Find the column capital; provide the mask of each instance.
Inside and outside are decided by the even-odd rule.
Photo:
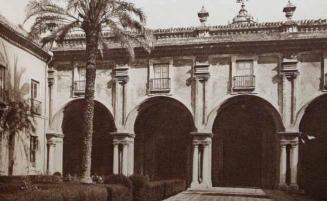
[[[121,84],[126,84],[129,80],[128,72],[129,68],[129,67],[125,65],[126,66],[116,66],[113,70],[112,75],[114,83],[115,82],[117,82]]]
[[[282,63],[280,74],[281,72],[281,75],[285,76],[288,80],[292,80],[296,79],[299,73],[298,69],[297,68],[297,63],[299,62],[297,56],[293,54],[290,54],[286,56],[282,59],[281,65]]]
[[[208,80],[210,78],[209,67],[210,65],[208,61],[196,61],[194,66],[193,75],[194,78],[199,80],[200,81],[204,82]]]
[[[133,139],[135,138],[135,134],[129,133],[130,132],[120,131],[116,131],[114,132],[110,132],[110,133],[113,137],[114,138],[120,139],[127,138],[133,138]]]

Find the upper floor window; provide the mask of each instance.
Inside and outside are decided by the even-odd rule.
[[[74,72],[73,78],[74,76],[73,85],[73,96],[79,96],[84,95],[85,91],[86,77],[86,69],[81,67],[77,68],[78,67],[74,68]]]
[[[41,112],[42,106],[42,104],[40,100],[39,99],[39,85],[40,85],[38,81],[32,80],[31,83],[31,112],[34,114],[36,114],[40,115],[42,111]]]
[[[33,167],[35,167],[36,157],[36,153],[38,144],[38,140],[37,136],[30,136],[30,162]]]
[[[253,68],[253,60],[240,60],[236,62],[236,67],[233,79],[233,90],[253,90],[255,87],[255,78]]]
[[[170,90],[170,85],[169,68],[169,64],[154,64],[153,67],[153,75],[150,79],[149,82],[149,86],[150,92],[166,92]]]
[[[5,72],[6,68],[2,66],[0,66],[0,102],[5,102],[5,96],[6,98],[5,89]]]

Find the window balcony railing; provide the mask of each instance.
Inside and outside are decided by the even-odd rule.
[[[254,90],[255,88],[255,76],[253,75],[249,75],[247,76],[234,76],[233,79],[233,89],[236,90]]]
[[[74,96],[79,96],[84,94],[85,93],[85,89],[86,81],[84,80],[80,80],[82,81],[74,81],[73,88],[73,92]]]
[[[149,80],[149,88],[150,92],[169,92],[171,87],[171,82],[170,78],[154,78]]]
[[[42,102],[34,99],[31,99],[31,113],[34,114],[41,115],[42,113]]]

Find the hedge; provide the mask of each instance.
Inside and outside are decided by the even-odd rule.
[[[98,184],[86,185],[74,183],[63,183],[60,179],[40,176],[5,178],[0,178],[0,181],[11,181],[8,183],[0,183],[0,200],[3,201],[133,201],[159,201],[170,197],[185,190],[187,186],[185,180],[167,180],[150,182],[148,177],[137,175],[133,175],[128,178],[121,175],[114,175],[105,177],[104,184]]]
[[[149,181],[148,177],[137,175],[133,175],[129,177],[132,182],[133,186],[133,201],[160,201],[164,199],[168,198],[178,193],[183,191],[187,189],[186,182],[183,180],[166,180],[150,182]]]

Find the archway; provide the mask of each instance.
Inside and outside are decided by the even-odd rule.
[[[260,98],[255,96],[242,95],[234,97],[226,101],[219,109],[213,126],[213,130],[214,136],[212,141],[213,145],[212,166],[212,180],[214,186],[252,187],[270,188],[274,188],[277,183],[278,174],[279,142],[276,133],[283,130],[282,122],[279,114],[271,104]]]
[[[80,164],[81,159],[82,127],[83,122],[82,119],[82,115],[83,107],[85,107],[85,103],[83,99],[78,99],[71,102],[64,108],[63,115],[62,130],[64,135],[63,152],[63,174],[78,175],[80,174],[81,162]],[[113,118],[109,110],[102,104],[96,101],[95,103],[94,118],[94,130],[92,144],[92,159],[91,174],[103,175],[112,174],[112,163],[113,153],[112,138],[109,133],[116,130]]]
[[[299,172],[298,174],[300,187],[306,191],[314,196],[317,196],[319,200],[327,200],[326,190],[327,192],[327,124],[327,95],[324,95],[312,101],[306,109],[301,121],[300,126],[300,130],[304,137],[304,143],[300,143]],[[311,136],[308,138],[306,137]]]
[[[192,115],[183,104],[171,98],[165,97],[156,97],[146,100],[139,108],[139,113],[136,119],[134,128],[136,136],[135,139],[135,172],[139,174],[148,175],[151,180],[157,180],[177,178],[184,179],[190,182],[191,176],[192,160],[191,156],[192,152],[191,148],[192,140],[190,133],[194,130],[194,125]]]

